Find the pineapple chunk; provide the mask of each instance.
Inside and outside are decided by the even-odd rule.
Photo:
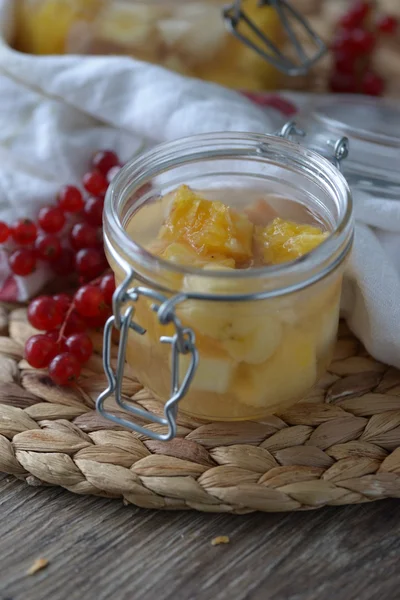
[[[215,254],[241,261],[245,261],[252,257],[252,240],[254,227],[247,217],[220,202],[206,200],[186,186],[182,185],[176,191],[171,210],[159,234],[160,239],[188,244],[201,256],[212,259]]]
[[[232,390],[240,402],[247,405],[258,407],[262,407],[271,412],[280,406],[289,404],[297,399],[310,388],[314,385],[317,375],[316,350],[311,336],[300,330],[288,330],[283,338],[280,346],[273,356],[263,364],[257,365],[239,364],[233,383]]]
[[[323,242],[329,236],[328,232],[324,232],[318,227],[286,221],[280,218],[275,218],[271,224],[264,228],[257,228],[255,238],[256,246],[262,251],[265,264],[278,264],[296,259],[310,252]]]
[[[211,263],[209,259],[201,258],[192,248],[186,245],[178,243],[170,243],[160,255],[164,259],[176,264],[197,268],[201,268],[205,269],[210,268],[220,269],[227,268],[235,268],[235,261],[230,258],[225,258],[222,256],[214,255]]]
[[[215,356],[209,355],[205,356],[200,352],[199,363],[193,380],[191,384],[191,389],[206,392],[214,392],[220,394],[226,393],[229,389],[231,385],[234,372],[235,363],[228,358],[216,355]],[[180,379],[181,383],[190,364],[191,359],[190,355],[180,355],[179,359]]]

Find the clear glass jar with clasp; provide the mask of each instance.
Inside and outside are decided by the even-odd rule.
[[[288,124],[278,136],[236,133],[207,134],[160,145],[135,159],[121,170],[112,183],[106,197],[104,219],[105,249],[119,287],[114,296],[113,317],[108,321],[105,332],[104,360],[110,386],[98,399],[97,407],[104,416],[153,437],[169,439],[175,435],[176,410],[207,420],[255,420],[281,410],[302,398],[324,372],[331,358],[336,339],[343,269],[352,244],[353,228],[351,194],[339,166],[347,151],[346,140],[327,140],[327,152],[332,161],[287,138],[300,133],[293,124]],[[266,193],[286,210],[314,215],[330,234],[311,252],[293,261],[273,266],[240,270],[201,269],[164,260],[145,249],[147,241],[155,236],[165,218],[166,202],[171,192],[182,184],[189,185],[208,196],[240,209],[251,197]],[[125,360],[145,387],[166,404],[163,418],[137,409],[122,399],[121,386]],[[165,433],[157,435],[141,426],[106,412],[104,401],[113,393],[121,407],[141,418],[165,425]],[[112,371],[110,356],[112,329],[121,330],[117,371]]]

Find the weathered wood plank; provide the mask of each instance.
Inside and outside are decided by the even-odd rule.
[[[338,600],[393,600],[398,597],[400,546],[399,530],[400,506],[397,500],[293,514],[257,514],[242,516],[218,514],[152,512],[123,506],[118,501],[86,496],[80,497],[55,488],[35,488],[3,476],[0,480],[0,600],[66,600],[80,600],[88,598],[128,600],[209,600]],[[44,557],[50,561],[48,568],[33,576],[27,576],[26,571],[36,559]],[[231,544],[212,547],[211,541],[217,535],[229,535]]]

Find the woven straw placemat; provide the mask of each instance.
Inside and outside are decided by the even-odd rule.
[[[400,496],[400,372],[375,361],[365,351],[342,323],[334,360],[328,373],[304,400],[285,412],[260,422],[234,423],[205,423],[180,415],[178,421],[178,437],[170,443],[157,442],[118,427],[98,416],[94,409],[95,397],[106,385],[100,354],[95,354],[85,368],[79,386],[74,389],[59,388],[51,383],[45,372],[34,370],[22,359],[24,341],[34,332],[26,320],[26,309],[0,306],[0,471],[25,479],[28,484],[60,486],[72,492],[118,498],[141,507],[157,509],[191,509],[210,512],[293,511],[331,505],[353,504]],[[161,413],[162,407],[130,374],[124,380],[123,393],[140,406]],[[101,334],[95,334],[94,340],[97,351],[101,350]]]

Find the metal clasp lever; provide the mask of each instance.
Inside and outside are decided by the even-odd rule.
[[[187,393],[196,371],[198,364],[198,352],[195,345],[195,335],[191,329],[184,328],[175,313],[175,306],[177,302],[182,301],[184,297],[180,296],[170,299],[148,288],[136,287],[129,289],[134,277],[134,272],[130,271],[123,283],[117,289],[113,298],[113,305],[114,315],[108,319],[104,331],[103,354],[103,363],[108,382],[108,388],[98,396],[96,403],[96,408],[101,415],[110,421],[153,439],[161,441],[168,441],[176,435],[176,420],[178,403]],[[126,302],[135,303],[141,295],[156,301],[151,307],[156,313],[161,324],[172,323],[175,327],[175,334],[170,337],[161,336],[160,342],[171,344],[172,349],[171,372],[171,396],[164,406],[164,418],[143,409],[133,406],[123,399],[122,387],[128,338],[131,329],[139,335],[146,335],[146,331],[139,325],[133,321],[135,307],[131,305],[126,308],[125,313],[121,315],[121,309]],[[118,416],[108,411],[104,405],[106,400],[113,395],[118,406],[125,411],[133,416],[168,428],[166,433],[157,433],[130,420]],[[114,372],[111,363],[112,331],[114,327],[120,331],[120,338],[118,351],[116,371]],[[191,354],[191,359],[185,374],[180,384],[180,354]]]

